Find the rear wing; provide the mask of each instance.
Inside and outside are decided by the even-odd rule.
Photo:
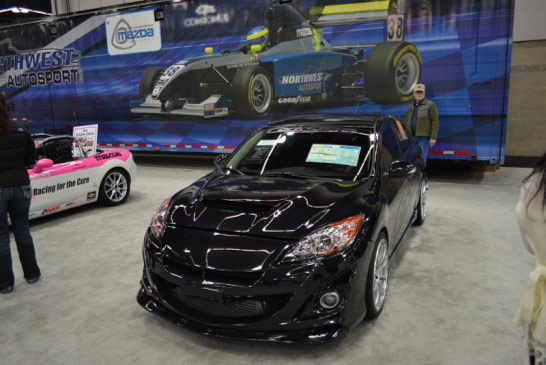
[[[406,0],[387,0],[383,1],[370,1],[355,3],[331,5],[320,6],[311,8],[310,13],[310,21],[313,26],[319,29],[328,26],[344,25],[385,20],[387,23],[387,41],[399,41],[404,40],[404,27],[406,4]]]

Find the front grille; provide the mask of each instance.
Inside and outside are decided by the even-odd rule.
[[[257,282],[263,274],[263,271],[251,272],[235,272],[215,270],[205,270],[204,276],[204,280],[217,283],[223,284],[243,286],[251,286]]]
[[[244,317],[246,321],[256,321],[269,317],[282,308],[285,304],[289,302],[291,295],[281,295],[253,297],[226,297],[218,292],[214,292],[219,298],[211,297],[210,291],[196,287],[181,287],[174,284],[157,275],[152,273],[151,277],[159,292],[160,296],[172,306],[183,312],[188,310],[208,316],[212,317],[237,320]],[[203,295],[199,295],[201,290]]]
[[[163,258],[163,262],[167,271],[174,273],[187,279],[196,280],[203,280],[221,284],[244,286],[251,286],[257,282],[263,274],[263,271],[248,272],[240,271],[228,271],[204,269],[184,264],[165,256]]]
[[[252,317],[259,316],[265,313],[266,309],[264,303],[256,300],[236,300],[228,302],[218,301],[185,295],[178,290],[175,293],[176,298],[184,305],[199,312],[221,317]]]

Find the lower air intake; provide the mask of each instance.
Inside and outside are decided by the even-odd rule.
[[[199,312],[222,317],[252,317],[261,315],[265,313],[265,307],[262,302],[253,300],[243,300],[224,302],[190,296],[188,296],[177,292],[176,297],[181,303]]]

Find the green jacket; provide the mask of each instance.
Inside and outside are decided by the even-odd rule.
[[[418,116],[416,126],[416,132],[415,136],[422,136],[429,137],[432,139],[437,139],[439,128],[439,119],[436,104],[432,101],[425,99],[424,98],[418,109]],[[408,131],[411,131],[411,122],[414,109],[414,102],[412,102],[407,109],[405,120],[405,124]]]

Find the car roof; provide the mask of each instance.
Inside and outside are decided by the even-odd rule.
[[[316,115],[305,115],[293,116],[272,121],[265,126],[266,128],[271,127],[278,127],[282,126],[291,127],[339,127],[372,130],[374,129],[378,120],[387,116],[377,115],[340,114],[318,114]]]

